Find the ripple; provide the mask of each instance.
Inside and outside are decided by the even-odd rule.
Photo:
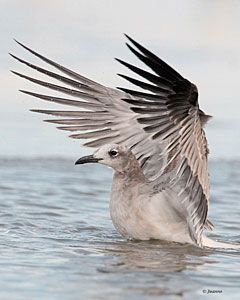
[[[176,298],[201,299],[203,288],[219,287],[231,289],[238,288],[240,275],[239,260],[239,251],[202,250],[192,246],[158,241],[133,242],[122,239],[114,229],[109,216],[108,206],[112,173],[107,169],[101,168],[101,179],[98,167],[85,168],[79,173],[72,166],[70,161],[51,161],[20,160],[16,163],[0,160],[1,171],[0,175],[1,207],[0,242],[1,247],[0,266],[1,271],[0,279],[4,284],[0,293],[13,289],[23,281],[34,287],[58,286],[59,290],[80,295],[83,289],[90,291],[90,299],[112,299],[113,291],[119,290],[124,291],[125,299],[132,295],[137,299],[159,298],[168,299]],[[239,163],[223,162],[211,162],[213,182],[210,216],[215,225],[215,230],[209,234],[212,238],[226,242],[239,243],[240,239],[239,230],[240,226],[239,211]],[[105,287],[104,297],[100,298],[99,287]],[[61,287],[58,282],[65,282]]]

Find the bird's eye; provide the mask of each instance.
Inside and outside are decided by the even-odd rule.
[[[112,157],[116,157],[118,155],[118,151],[114,149],[109,151],[109,155]]]

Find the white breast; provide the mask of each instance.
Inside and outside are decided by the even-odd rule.
[[[146,196],[147,193],[141,192],[146,188],[141,184],[131,185],[131,189],[125,181],[114,178],[112,187],[112,191],[110,205],[110,212],[113,223],[118,232],[125,237],[132,239],[144,240],[153,239],[158,239],[179,242],[185,242],[192,243],[188,233],[186,222],[178,216],[170,205],[165,193],[159,193],[151,196]]]

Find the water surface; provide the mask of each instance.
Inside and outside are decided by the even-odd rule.
[[[208,299],[212,297],[218,299],[239,299],[240,291],[240,252],[232,250],[201,250],[191,246],[154,241],[148,242],[129,242],[119,236],[114,229],[109,216],[108,206],[112,172],[106,167],[94,165],[74,167],[74,160],[58,159],[2,159],[0,161],[0,282],[0,299],[27,299],[64,300],[87,299],[94,300],[109,299],[113,300],[126,299],[142,300],[149,299]],[[210,163],[212,178],[212,200],[210,210],[210,217],[216,228],[210,235],[215,239],[240,243],[240,222],[239,218],[240,212],[239,198],[240,190],[240,161],[222,161],[218,160]],[[217,295],[204,295],[205,290],[217,291]]]

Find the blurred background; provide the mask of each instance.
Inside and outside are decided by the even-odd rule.
[[[206,128],[212,158],[239,158],[240,136],[240,120],[239,116],[240,102],[239,96],[240,66],[240,2],[232,0],[193,1],[189,0],[153,1],[126,0],[118,1],[97,0],[65,1],[60,0],[44,1],[16,1],[1,0],[0,39],[1,37],[0,66],[1,100],[0,121],[1,125],[0,148],[0,156],[17,157],[22,156],[26,157],[47,156],[77,157],[86,151],[79,146],[80,142],[66,138],[67,132],[56,131],[53,124],[46,124],[41,121],[44,117],[27,111],[31,108],[52,108],[50,104],[19,93],[18,89],[38,90],[34,85],[11,74],[11,69],[31,75],[35,74],[12,59],[8,54],[9,52],[38,64],[38,60],[33,57],[16,44],[12,39],[15,38],[48,57],[82,74],[111,87],[128,85],[116,73],[129,73],[112,58],[118,57],[141,66],[124,44],[126,40],[122,33],[127,33],[154,52],[176,69],[184,76],[196,84],[199,90],[199,100],[201,107],[205,112],[214,116]]]
[[[211,198],[209,219],[215,224],[215,230],[209,234],[212,239],[239,244],[240,153],[239,83],[240,79],[240,1],[228,0],[140,0],[122,1],[93,0],[65,1],[0,0],[0,78],[1,90],[0,129],[0,275],[0,299],[21,300],[77,300],[81,299],[98,300],[138,300],[161,299],[167,300],[186,299],[202,299],[203,292],[209,289],[221,291],[217,299],[239,300],[239,252],[203,249],[187,245],[149,241],[144,242],[128,241],[120,236],[113,227],[108,211],[112,174],[112,170],[96,164],[74,167],[74,161],[91,150],[80,147],[80,141],[67,138],[68,133],[56,130],[54,124],[41,122],[49,117],[28,112],[32,108],[63,108],[20,93],[18,89],[55,94],[9,73],[13,70],[39,78],[43,77],[10,57],[8,51],[41,67],[47,66],[18,45],[13,38],[18,40],[46,56],[92,79],[108,86],[130,86],[117,73],[132,74],[113,59],[117,57],[142,67],[141,63],[130,52],[125,45],[126,39],[122,33],[127,33],[155,53],[198,86],[200,107],[207,113],[214,116],[206,128],[210,149]]]

